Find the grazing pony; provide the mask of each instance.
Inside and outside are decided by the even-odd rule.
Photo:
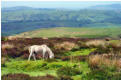
[[[30,54],[28,60],[29,61],[32,55],[34,59],[35,61],[36,59],[35,54],[42,54],[44,60],[46,54],[48,53],[50,59],[54,58],[54,54],[48,46],[43,44],[44,45],[34,45],[29,47],[29,52]]]

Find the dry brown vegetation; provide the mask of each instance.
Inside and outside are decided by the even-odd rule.
[[[7,39],[10,40],[17,40],[17,39],[22,37],[17,36],[8,36]]]
[[[119,59],[113,57],[111,58],[107,58],[106,59],[107,55],[111,55],[109,54],[104,54],[100,55],[95,55],[89,56],[89,57],[88,61],[90,66],[93,68],[99,68],[103,65],[107,67],[113,67],[111,66],[118,68],[116,69],[121,69],[121,58]],[[106,55],[106,56],[105,57],[105,55]]]
[[[2,44],[2,50],[9,49],[15,48],[14,47],[14,45],[9,43],[6,43]]]
[[[28,49],[28,47],[32,45],[36,45],[47,44],[52,50],[55,54],[61,54],[65,51],[69,51],[76,47],[81,49],[82,48],[88,48],[93,47],[91,48],[95,47],[96,49],[95,51],[91,53],[93,55],[98,54],[102,54],[107,53],[105,54],[112,52],[112,53],[116,52],[115,54],[119,53],[117,54],[121,53],[121,46],[120,48],[121,44],[119,43],[115,44],[114,45],[112,41],[111,44],[109,41],[105,41],[101,39],[102,40],[98,39],[89,39],[73,38],[50,38],[46,39],[40,38],[19,38],[16,40],[8,40],[2,41],[2,56],[4,56],[6,54],[10,56],[15,57],[22,56],[23,58],[27,58],[29,54]],[[106,48],[101,47],[100,49],[100,45],[105,47]]]
[[[70,42],[61,42],[63,43],[59,43],[55,44],[54,48],[57,49],[62,49],[68,51],[69,51],[75,47],[79,46],[78,45],[74,43]]]
[[[95,69],[99,69],[103,67],[103,66],[110,67],[117,67],[115,68],[119,71],[121,68],[121,41],[118,42],[114,40],[113,42],[109,42],[113,40],[110,40],[108,41],[100,39],[90,39],[72,38],[19,38],[16,40],[11,40],[3,38],[6,40],[2,40],[2,60],[1,58],[2,63],[2,67],[6,66],[5,65],[5,62],[8,61],[6,58],[11,57],[15,58],[14,59],[18,57],[22,60],[24,59],[28,59],[29,54],[28,49],[29,46],[34,45],[39,45],[46,44],[51,48],[55,55],[55,59],[53,60],[57,60],[58,59],[62,61],[83,62],[82,61],[87,63],[87,62],[89,63],[89,67],[87,66],[86,68],[91,68],[92,72],[95,70],[96,71]],[[6,75],[2,76],[2,79],[37,79],[37,80],[39,79],[43,80],[44,79],[56,79],[51,77],[54,77],[52,76],[45,76],[31,77],[27,75],[24,76],[26,77],[21,77],[24,75],[22,74],[21,73],[19,78],[19,75],[19,74],[15,75],[11,74]],[[75,49],[73,49],[77,47],[76,51],[80,50],[87,49],[85,53],[89,50],[94,48],[95,50],[89,55],[82,55],[72,56],[70,55],[73,52],[75,52],[76,55]],[[35,56],[37,57],[35,58],[40,59],[42,56],[38,54],[38,55]],[[68,56],[64,55],[64,52],[66,55],[66,52],[70,52],[70,53]],[[99,71],[97,74],[93,73],[96,75],[103,76],[101,75],[100,74],[101,72]],[[107,72],[109,72],[109,73],[113,70]],[[102,69],[105,70],[105,69],[106,68]],[[94,70],[92,70],[93,68]],[[16,78],[17,76],[18,78]]]
[[[15,57],[13,58],[17,57],[28,58],[29,53],[28,51],[28,47],[32,45],[40,45],[45,44],[49,46],[55,54],[59,54],[63,52],[64,51],[70,50],[76,46],[78,45],[75,43],[81,39],[66,38],[51,38],[47,39],[39,38],[19,38],[16,40],[8,40],[10,39],[5,40],[5,37],[2,41],[2,56],[6,56]],[[37,56],[38,59],[42,58],[40,57],[42,56]],[[12,49],[7,49],[10,48]]]
[[[86,44],[88,47],[93,47],[91,46],[96,47],[100,46],[105,47],[106,43],[104,40],[89,40],[91,41],[87,41]]]
[[[42,76],[32,77],[26,74],[22,74],[18,73],[19,74],[10,74],[4,75],[1,77],[3,81],[4,80],[57,80],[57,78],[51,75]]]

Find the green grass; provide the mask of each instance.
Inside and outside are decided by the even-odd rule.
[[[37,71],[33,71],[27,72],[20,70],[16,70],[15,68],[11,69],[7,67],[5,68],[2,67],[1,70],[1,75],[12,73],[12,74],[16,73],[20,73],[29,74],[31,76],[44,76],[48,74],[55,76],[58,76],[56,74],[56,70],[51,70]]]
[[[7,62],[6,65],[6,67],[2,67],[2,76],[3,74],[14,73],[29,73],[31,75],[35,75],[33,73],[37,74],[36,75],[40,74],[41,76],[41,74],[54,73],[54,71],[55,71],[59,68],[63,66],[69,65],[68,64],[70,65],[68,66],[72,66],[76,64],[69,64],[70,63],[65,61],[53,62],[48,62],[41,60],[33,61],[29,61],[29,62],[25,60],[21,61],[17,61],[16,59],[10,62]]]
[[[71,77],[75,80],[82,80],[82,78],[85,74],[90,72],[90,68],[88,67],[88,63],[86,62],[80,62],[80,69],[82,72],[82,74],[80,75],[73,76]]]
[[[2,74],[15,73],[20,73],[29,74],[30,76],[34,76],[43,75],[41,76],[48,74],[50,74],[56,76],[56,70],[52,69],[50,70],[49,68],[49,71],[47,67],[46,69],[44,66],[45,63],[48,63],[41,60],[33,61],[29,61],[29,62],[25,60],[23,61],[17,61],[15,58],[13,61],[9,62],[6,63],[6,67],[2,67],[1,74],[4,75]]]
[[[57,76],[57,72],[56,72],[59,68],[68,66],[71,67],[78,68],[81,72],[82,70],[83,74],[88,72],[89,70],[89,68],[87,62],[75,61],[76,62],[72,61],[74,62],[70,61],[61,61],[61,59],[49,60],[43,60],[31,61],[33,60],[29,61],[25,60],[18,57],[18,58],[15,59],[9,58],[10,61],[5,63],[5,67],[0,68],[2,69],[1,72],[2,75],[10,73],[20,73],[29,74],[31,76],[43,76],[49,74],[55,76]],[[70,51],[66,53],[64,53],[64,55],[71,56],[87,55],[91,52],[95,50],[95,48],[91,49],[82,49],[75,51]],[[75,77],[74,75],[73,77]]]
[[[75,37],[90,38],[98,38],[109,37],[118,38],[119,36],[120,34],[121,36],[121,28],[119,27],[90,27],[92,28],[88,27],[84,27],[78,28],[79,27],[74,28],[70,27],[57,27],[55,28],[43,28],[28,32],[25,32],[17,35],[15,36],[30,37]]]
[[[69,56],[78,56],[83,55],[87,55],[91,52],[95,50],[97,48],[93,48],[91,49],[81,49],[77,51],[71,51],[64,53],[64,55]]]
[[[57,76],[56,72],[57,70],[58,69],[64,66],[66,66],[78,68],[85,73],[86,72],[90,71],[89,70],[87,62],[78,62],[64,61],[60,61],[54,62],[56,61],[51,62],[43,61],[45,60],[30,61],[29,62],[25,60],[21,61],[23,60],[19,60],[19,61],[16,59],[11,59],[11,62],[8,62],[4,65],[6,65],[6,67],[2,67],[1,70],[1,75],[7,74],[10,73],[14,74],[15,73],[20,73],[29,74],[31,76],[43,76],[49,74],[55,76]],[[42,67],[43,63],[44,65],[46,62],[46,65]]]
[[[105,71],[101,70],[102,71],[94,69],[94,71],[93,71],[90,66],[89,68],[88,61],[84,60],[86,61],[78,61],[80,60],[74,61],[70,60],[66,61],[63,61],[60,59],[47,60],[27,61],[27,59],[15,58],[16,59],[10,58],[8,59],[11,61],[7,61],[5,64],[5,68],[3,65],[1,68],[1,75],[12,73],[12,74],[19,73],[27,74],[31,76],[46,76],[47,74],[52,75],[58,77],[62,77],[60,76],[59,76],[59,72],[63,73],[61,74],[62,76],[64,72],[65,73],[67,74],[64,74],[70,77],[75,80],[85,80],[90,79],[88,80],[97,79],[107,79],[107,78],[111,76],[111,78],[113,73],[114,75],[114,69],[111,68],[113,67],[107,68],[108,70],[103,66]],[[63,55],[70,56],[74,56],[87,55],[91,52],[95,50],[97,48],[87,48],[83,49],[79,49],[74,51],[74,50],[64,53]],[[108,41],[111,42],[121,42],[116,40],[110,40],[112,41]],[[59,71],[58,70],[64,67],[65,67],[68,69],[64,69],[63,69]],[[70,67],[73,69],[71,70],[67,68]],[[103,74],[105,74],[104,72],[109,73],[105,75]],[[81,73],[76,73],[78,71]],[[115,76],[112,77],[115,78],[116,74]],[[120,76],[119,73],[118,76]],[[106,78],[105,77],[106,75]]]

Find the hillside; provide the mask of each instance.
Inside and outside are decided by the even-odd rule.
[[[121,10],[121,4],[112,4],[110,5],[98,5],[90,7],[90,9],[105,10]]]
[[[106,5],[108,6],[102,5],[101,8],[103,6],[108,9],[104,10],[100,9],[97,10],[97,7],[96,8],[90,9],[91,7],[87,9],[76,10],[60,9],[55,9],[37,8],[25,7],[21,7],[3,8],[2,11],[2,35],[9,35],[18,34],[23,32],[30,31],[41,28],[45,28],[62,27],[112,27],[112,26],[116,27],[120,26],[121,28],[121,9],[117,7],[114,7],[117,5]],[[98,8],[100,8],[100,6],[98,6]]]
[[[121,28],[119,27],[115,27],[109,28],[111,27],[105,28],[106,27],[100,28],[94,28],[96,27],[88,28],[83,27],[81,28],[66,27],[58,27],[54,28],[48,28],[38,29],[33,31],[25,32],[14,36],[27,37],[74,37],[89,38],[102,38],[106,37],[119,38],[121,37]]]
[[[117,40],[111,39],[107,41],[108,40],[100,39],[96,39],[68,38],[50,38],[46,39],[40,38],[23,38],[11,39],[7,39],[6,37],[0,42],[2,43],[1,50],[1,79],[4,80],[53,80],[115,80],[121,80],[120,74],[121,74],[120,70],[121,68],[121,40]],[[46,44],[52,51],[54,55],[54,56],[53,60],[48,57],[48,52],[45,53],[45,54],[47,58],[42,58],[42,53],[35,53],[36,50],[33,51],[35,55],[36,59],[36,62],[32,57],[29,62],[28,60],[29,54],[28,46],[29,47],[33,45],[41,45]]]

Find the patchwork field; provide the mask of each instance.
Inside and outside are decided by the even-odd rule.
[[[2,47],[1,72],[1,76],[3,80],[7,79],[8,80],[116,80],[121,80],[121,54],[121,40],[107,39],[101,39],[73,38],[25,38],[13,38],[11,39],[6,37],[2,37]],[[37,61],[34,61],[31,57],[31,61],[27,61],[29,56],[28,47],[32,45],[40,45],[42,44],[46,44],[54,53],[55,57],[56,58],[52,59],[43,60],[41,55],[36,55]]]
[[[120,33],[121,29],[120,26],[118,27],[99,27],[101,28],[97,27],[90,27],[92,28],[88,27],[80,27],[82,28],[75,27],[77,28],[73,27],[72,28],[70,27],[63,27],[49,28],[43,28],[28,32],[20,33],[22,34],[18,34],[15,36],[26,37],[74,37],[89,38],[103,38],[107,37],[116,38],[120,38],[121,36],[121,31]]]

